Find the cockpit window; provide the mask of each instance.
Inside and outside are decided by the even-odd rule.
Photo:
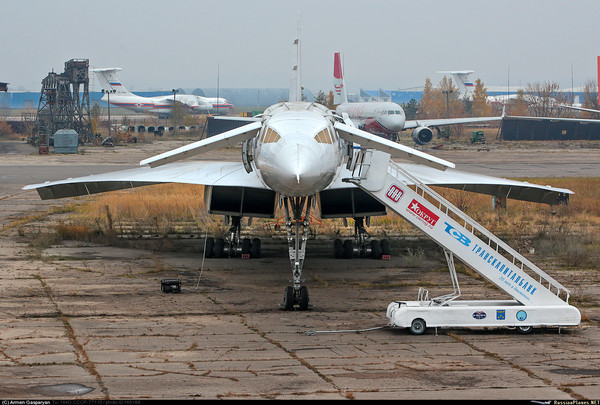
[[[274,130],[272,128],[268,127],[263,134],[261,141],[263,143],[275,143],[279,141],[280,137],[280,135]]]
[[[334,142],[334,138],[329,131],[327,127],[315,135],[315,140],[320,143],[324,143],[331,144]]]

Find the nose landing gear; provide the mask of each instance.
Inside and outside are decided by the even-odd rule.
[[[310,223],[310,213],[313,197],[284,197],[284,201],[289,257],[292,269],[292,286],[286,287],[284,294],[284,299],[281,307],[286,310],[292,310],[296,308],[300,310],[307,310],[310,305],[308,290],[306,286],[302,286],[302,273],[307,241],[308,237],[307,233]]]

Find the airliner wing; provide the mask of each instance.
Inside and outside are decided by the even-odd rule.
[[[585,108],[572,106],[566,105],[560,105],[560,107],[576,110],[581,111],[590,112],[600,114],[600,110],[594,109]]]
[[[204,185],[242,187],[267,189],[254,172],[248,174],[240,162],[206,161],[192,161],[172,163],[156,168],[145,166],[131,169],[50,182],[24,186],[22,190],[30,190],[35,189],[43,200],[77,196],[131,188],[163,183],[178,183]]]
[[[561,201],[565,201],[567,195],[574,194],[573,190],[539,185],[526,182],[450,169],[442,171],[424,165],[408,163],[396,163],[423,183],[430,186],[438,186],[506,198],[554,205]],[[328,189],[348,188],[350,184],[342,181],[342,179],[352,177],[352,172],[343,167],[342,173]],[[410,185],[414,184],[413,180],[404,177],[403,182]]]
[[[411,120],[409,120],[404,124],[404,129],[411,129],[419,127],[455,125],[456,124],[477,123],[484,122],[497,121],[501,121],[503,117],[489,117],[467,118],[460,118],[438,119]]]

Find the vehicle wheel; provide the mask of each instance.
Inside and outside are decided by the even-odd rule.
[[[424,320],[420,319],[414,319],[411,324],[410,328],[410,332],[415,335],[420,335],[424,333],[426,329],[426,325]]]
[[[306,286],[302,286],[301,288],[300,286],[299,308],[301,310],[307,310],[309,306],[309,299],[308,290]]]
[[[525,334],[531,333],[533,329],[533,327],[531,326],[518,326],[517,329],[520,333]]]
[[[294,292],[293,287],[289,286],[287,286],[284,293],[283,307],[287,310],[292,310],[294,305]]]
[[[351,259],[353,256],[353,241],[351,240],[345,240],[343,243],[343,258],[347,259]]]
[[[334,250],[335,258],[338,259],[342,258],[344,254],[344,252],[343,243],[341,239],[335,239],[334,242]]]
[[[375,240],[372,240],[370,246],[371,244],[371,251],[373,259],[381,259],[382,253],[382,249],[379,241]]]
[[[251,240],[248,238],[244,238],[242,241],[241,254],[250,254],[251,252]]]
[[[219,258],[223,257],[224,249],[224,239],[222,238],[216,238],[214,244],[214,257]]]
[[[390,245],[389,241],[386,239],[384,239],[380,241],[381,247],[382,255],[389,255],[391,254]]]
[[[207,238],[206,241],[205,245],[204,254],[205,258],[212,258],[214,255],[214,238]]]
[[[252,241],[250,252],[251,254],[251,258],[260,258],[261,256],[261,240],[258,238],[254,238]]]

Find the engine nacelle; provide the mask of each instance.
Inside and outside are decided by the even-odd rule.
[[[433,137],[433,131],[428,127],[418,127],[413,130],[413,131],[411,135],[415,143],[419,145],[426,145],[432,141]]]

